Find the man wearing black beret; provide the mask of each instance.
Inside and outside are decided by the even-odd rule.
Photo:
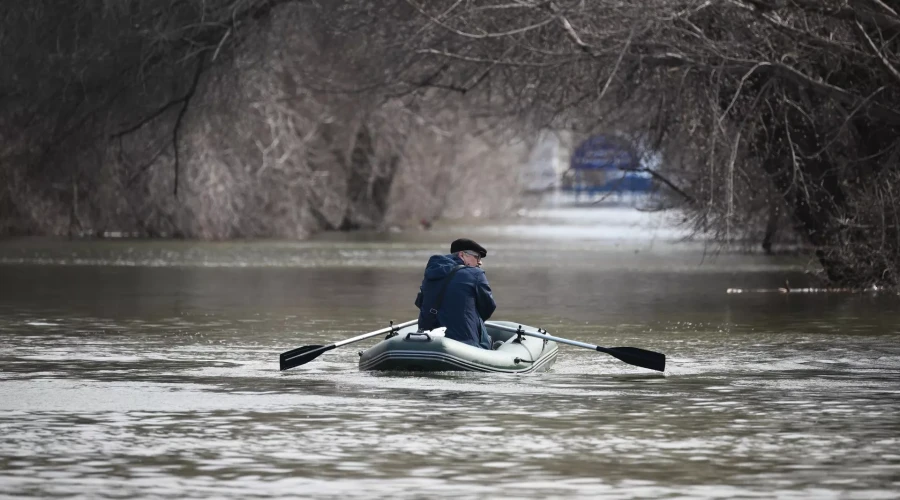
[[[434,255],[429,259],[415,304],[420,310],[418,325],[419,331],[425,331],[440,327],[446,327],[445,337],[485,349],[491,349],[492,343],[483,322],[490,318],[496,307],[492,292],[481,266],[482,259],[486,257],[488,251],[473,240],[462,238],[451,242],[449,255]]]

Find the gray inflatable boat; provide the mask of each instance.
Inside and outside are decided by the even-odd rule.
[[[400,329],[369,349],[360,352],[359,370],[426,371],[461,371],[515,373],[526,373],[544,371],[550,368],[556,360],[558,349],[556,342],[518,334],[505,330],[501,330],[488,324],[487,329],[494,342],[502,341],[502,345],[494,350],[483,349],[444,337],[444,328],[419,333],[416,324]],[[496,324],[537,333],[545,333],[533,327],[506,321],[491,321]]]

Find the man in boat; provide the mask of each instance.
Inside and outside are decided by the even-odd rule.
[[[496,307],[485,273],[481,268],[482,259],[486,257],[486,249],[471,239],[464,238],[452,241],[449,255],[434,255],[429,259],[415,304],[420,310],[418,321],[419,331],[425,331],[440,327],[446,327],[445,337],[486,349],[492,349],[492,341],[486,330],[484,321],[490,318]]]

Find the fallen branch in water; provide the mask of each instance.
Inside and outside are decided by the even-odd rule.
[[[813,287],[801,288],[787,288],[783,287],[775,288],[758,288],[754,289],[728,288],[725,292],[729,294],[752,293],[855,293],[874,292],[885,291],[884,287],[873,286],[866,288],[849,288],[835,287],[817,288]]]

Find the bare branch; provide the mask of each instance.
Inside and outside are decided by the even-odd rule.
[[[553,62],[543,63],[538,63],[526,61],[506,60],[468,56],[437,49],[419,49],[416,53],[435,55],[461,61],[498,66],[541,68],[549,68],[562,66],[576,60],[575,58],[564,59],[560,59]]]
[[[862,25],[858,21],[854,23],[860,36],[864,38],[867,43],[889,74],[895,79],[897,83],[900,83],[900,72],[891,64],[882,51],[881,52],[866,32]]]
[[[420,6],[412,0],[405,0],[424,16],[430,19],[433,23],[450,32],[465,38],[477,40],[495,38],[504,38],[513,35],[525,33],[542,27],[550,23],[554,20],[553,16],[548,17],[533,24],[501,32],[486,32],[481,34],[471,33],[456,29],[446,24],[435,17],[430,15]]]

